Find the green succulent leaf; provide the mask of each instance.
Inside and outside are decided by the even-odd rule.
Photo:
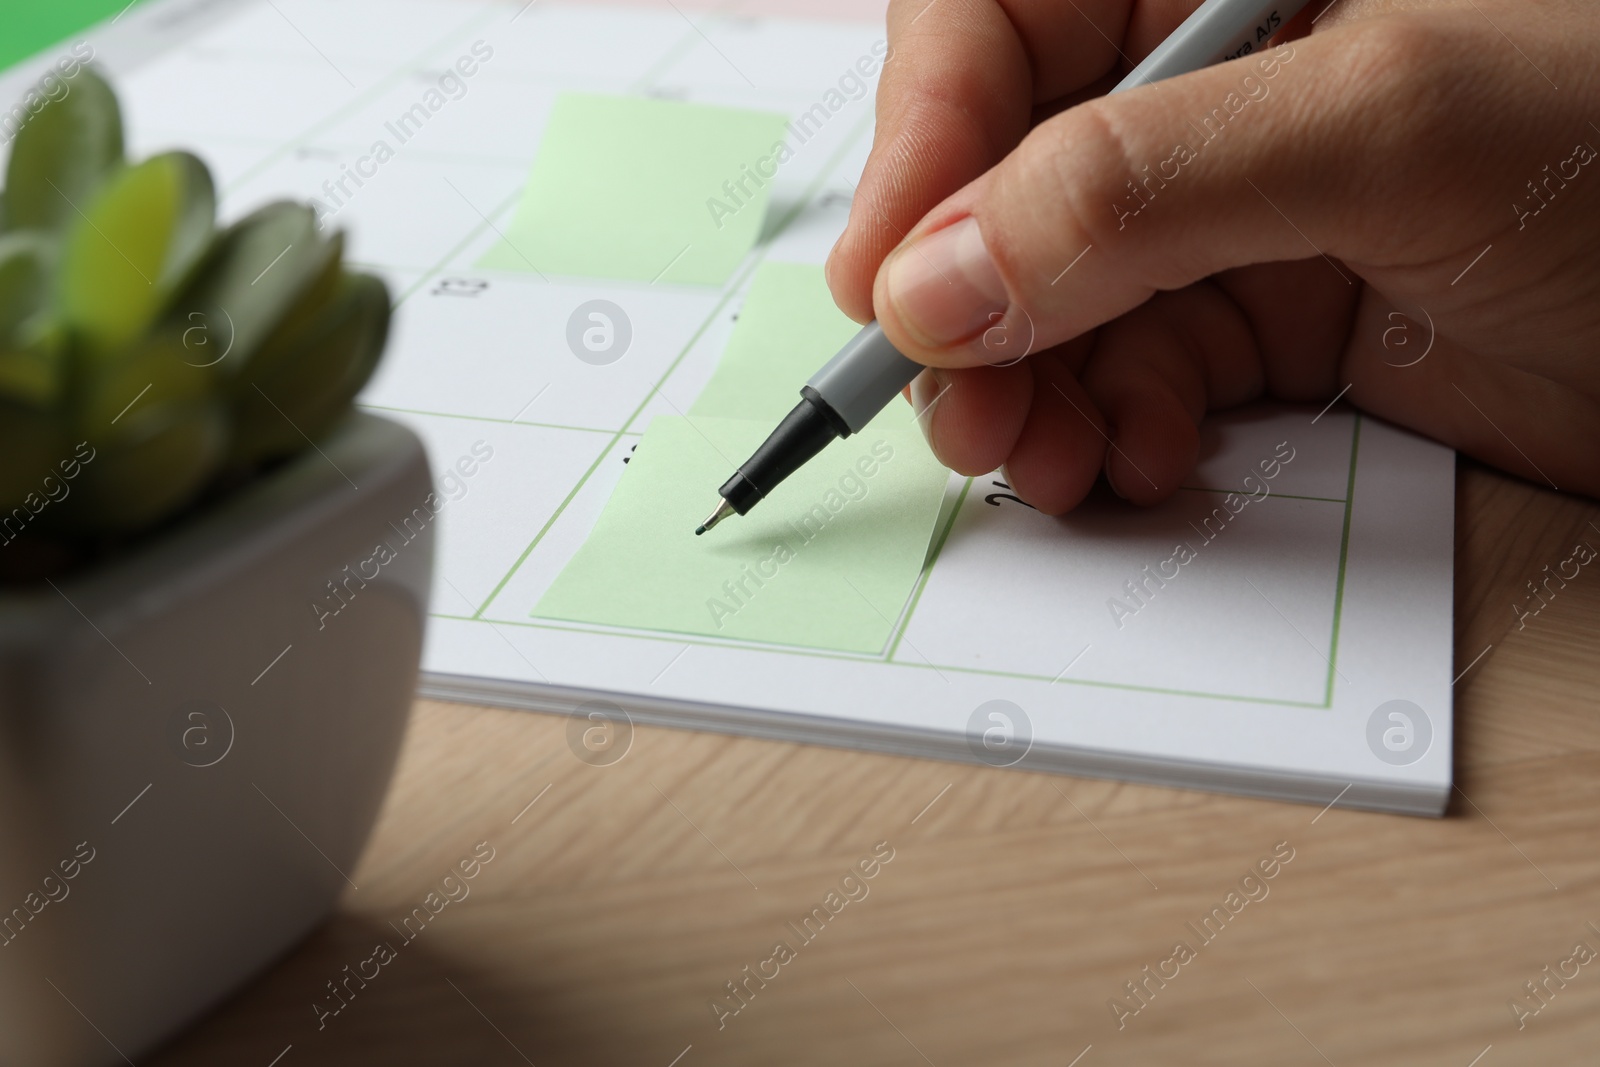
[[[387,337],[391,299],[380,279],[344,270],[342,234],[323,235],[311,207],[289,202],[271,203],[218,232],[212,178],[200,159],[178,151],[130,165],[124,162],[122,120],[111,88],[87,68],[68,81],[65,95],[36,107],[14,139],[0,196],[0,543],[23,533],[70,541],[113,538],[149,529],[174,515],[229,473],[241,474],[300,451],[342,419],[378,362]]]
[[[270,338],[231,389],[233,398],[234,430],[229,466],[245,466],[292,453],[326,432],[345,412],[374,369],[386,341],[390,309],[389,293],[382,281],[370,275],[342,273],[334,292],[311,317],[292,318]]]
[[[43,517],[47,528],[76,538],[136,532],[158,523],[191,501],[216,473],[226,452],[227,430],[225,409],[209,397],[193,401],[152,406],[135,424],[116,450],[100,450],[93,462],[84,465],[70,497]]]
[[[320,270],[302,291],[296,301],[287,308],[263,346],[282,336],[303,334],[326,316],[331,305],[340,294],[348,276],[342,262],[344,234],[336,231],[329,240],[330,255]],[[258,349],[257,355],[234,366],[230,387],[237,396],[239,389],[246,389],[253,373],[252,368],[256,360],[265,358]]]
[[[96,447],[114,451],[126,435],[137,435],[145,411],[168,404],[202,399],[216,394],[216,370],[186,362],[181,336],[164,329],[104,362],[93,375],[81,381],[75,401],[74,433],[91,441]]]
[[[25,232],[0,236],[0,397],[40,407],[52,405],[60,396],[65,378],[62,332],[50,318],[48,302],[55,247],[39,234]]]
[[[0,345],[12,341],[24,323],[45,308],[48,296],[51,269],[54,264],[53,247],[49,241],[34,233],[16,233],[0,236]]]
[[[7,168],[3,210],[6,228],[60,231],[79,219],[79,209],[88,204],[101,183],[123,160],[123,130],[117,99],[108,84],[91,68],[83,68],[61,83],[67,87],[66,95],[49,101],[25,120],[16,135]]]
[[[148,330],[187,281],[207,251],[214,234],[215,197],[209,173],[201,161],[186,152],[161,154],[117,173],[85,208],[84,215],[69,230],[64,248],[58,297],[61,317],[91,357],[103,357],[118,350]]]
[[[52,528],[77,536],[134,531],[155,523],[186,503],[217,474],[226,451],[227,431],[226,408],[215,386],[215,370],[188,364],[180,335],[164,330],[123,353],[100,374],[83,385],[73,437],[89,441],[97,457],[84,466],[70,501],[50,517]]]
[[[64,346],[60,332],[43,330],[22,343],[0,351],[0,398],[25,404],[40,410],[49,410],[62,396],[65,380]]]
[[[284,318],[320,284],[336,282],[343,240],[328,240],[318,232],[314,211],[308,206],[285,201],[272,203],[239,220],[220,235],[215,248],[198,270],[193,284],[175,300],[170,313],[182,327],[190,362],[214,362],[224,374],[234,375],[244,368]]]

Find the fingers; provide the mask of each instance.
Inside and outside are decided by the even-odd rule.
[[[890,52],[877,90],[874,146],[855,193],[846,230],[827,261],[827,278],[840,309],[862,322],[871,318],[871,280],[881,262],[925,212],[1000,159],[1026,132],[1031,93],[1027,54],[1005,12],[991,0],[938,0],[939,8],[932,15],[923,10],[929,0],[894,0],[888,14]]]
[[[1029,408],[1004,464],[1008,482],[1020,497],[1045,513],[1061,513],[1079,504],[1102,471],[1114,492],[1133,503],[1152,506],[1172,495],[1192,471],[1198,457],[1199,425],[1207,410],[1256,399],[1265,387],[1261,357],[1244,310],[1219,286],[1208,282],[1171,293],[1164,293],[1086,337],[1034,356],[1013,367],[937,371],[958,382],[964,375],[1007,373],[1030,367],[1033,381]],[[971,446],[963,437],[974,428],[954,421],[936,427],[935,449],[942,454]],[[991,451],[973,450],[974,461],[992,460]]]
[[[1404,257],[1406,234],[1431,230],[1417,221],[1438,205],[1388,195],[1387,183],[1403,188],[1410,170],[1438,171],[1417,132],[1417,109],[1392,106],[1411,91],[1420,54],[1425,77],[1438,77],[1439,56],[1459,51],[1460,42],[1409,17],[1392,17],[1381,34],[1359,24],[1074,108],[1035,129],[1004,161],[935,208],[885,264],[875,280],[874,308],[890,339],[911,358],[934,365],[967,366],[994,361],[982,338],[997,320],[1031,328],[1041,349],[1099,326],[1150,297],[1229,268],[1316,256],[1336,272],[1339,257]]]
[[[1140,505],[1154,505],[1172,494],[1193,469],[1198,456],[1198,425],[1209,409],[1239,403],[1260,396],[1263,382],[1256,345],[1240,308],[1216,286],[1206,283],[1157,297],[1098,331],[1098,342],[1084,374],[1085,388],[1106,418],[1112,442],[1105,468],[1108,482],[1118,495]]]
[[[1079,505],[1103,471],[1114,491],[1132,502],[1151,505],[1171,495],[1194,466],[1198,445],[1198,424],[1206,405],[1205,366],[1187,348],[1187,337],[1159,311],[1147,306],[1075,345],[1062,346],[1010,366],[927,370],[912,384],[912,402],[936,456],[955,471],[975,477],[1001,467],[1013,492],[1044,514],[1061,514]],[[1091,343],[1094,347],[1080,378],[1075,372]],[[1178,304],[1195,304],[1193,298],[1177,297]],[[1224,338],[1238,331],[1222,329]]]
[[[1028,370],[1034,379],[1033,401],[1015,445],[1003,466],[1007,482],[1020,498],[1047,514],[1060,514],[1077,506],[1092,488],[1104,464],[1108,441],[1107,426],[1096,405],[1057,351],[1043,353],[1017,366]]]
[[[1033,105],[1081,89],[1119,63],[1117,46],[1133,0],[1076,0],[1076,7],[1043,0],[893,0],[887,17],[890,52],[877,92],[875,144],[856,191],[847,228],[828,260],[828,279],[839,307],[861,322],[872,317],[872,281],[884,258],[931,208],[994,165],[1022,140],[1030,125]],[[1152,47],[1167,19],[1175,26],[1186,13],[1176,12],[1181,2],[1162,0],[1155,15],[1138,20]]]
[[[936,456],[959,474],[977,477],[1001,467],[1017,495],[1044,513],[1057,514],[1075,507],[1092,487],[1102,467],[1107,443],[1106,426],[1094,403],[1073,374],[1073,365],[1082,359],[1068,346],[1010,366],[926,370],[911,386],[911,401]]]
[[[1338,376],[1362,286],[1318,256],[1296,262],[1274,263],[1236,269],[1218,275],[1210,281],[1236,304],[1249,324],[1259,355],[1266,393],[1284,401],[1325,403],[1349,381]],[[1211,407],[1218,408],[1240,403],[1247,398],[1221,392],[1212,394]]]
[[[927,369],[911,385],[911,403],[932,449],[941,462],[962,475],[975,476],[995,470],[1012,451],[1026,419],[1033,396],[1033,379],[1025,365],[1003,368],[982,367],[951,371]]]

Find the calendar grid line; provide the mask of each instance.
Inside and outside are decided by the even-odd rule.
[[[924,590],[975,479],[968,477],[936,541],[918,578],[909,608],[895,630],[884,660],[893,663],[896,652],[920,600]]]
[[[347,101],[255,163],[233,179],[223,191],[225,195],[233,192],[299,147],[313,140],[316,134],[370,103],[391,87],[421,68],[423,61],[451,41],[457,40],[488,21],[497,11],[497,6],[491,4],[437,39]]]
[[[1356,474],[1362,421],[1362,417],[1358,412],[1353,419],[1349,466],[1339,556],[1338,581],[1336,586],[1325,689],[1324,706],[1331,707],[1333,701],[1339,640],[1341,626]]]
[[[494,219],[510,208],[520,199],[521,193],[519,188],[502,200],[472,227],[467,234],[440,257],[434,265],[409,286],[393,303],[393,308],[398,308],[428,282],[442,273],[446,265],[467,246],[483,234],[492,224]]]
[[[367,410],[382,411],[426,417],[443,418],[577,432],[581,433],[602,434],[621,433],[626,436],[642,436],[639,431],[615,431],[607,428],[579,426],[494,417],[474,414],[432,411],[359,402],[356,406]]]

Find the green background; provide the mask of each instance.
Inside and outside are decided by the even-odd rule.
[[[127,0],[5,0],[5,12],[0,30],[0,69],[7,68],[69,37],[92,24],[116,16],[127,4]]]

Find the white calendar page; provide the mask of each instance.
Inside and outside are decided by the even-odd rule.
[[[1313,801],[1437,815],[1450,791],[1453,454],[1341,407],[1242,411],[1208,426],[1200,469],[1168,504],[1146,512],[1098,499],[1065,520],[1041,516],[1009,494],[1001,478],[953,478],[926,564],[881,651],[867,656],[536,619],[529,612],[590,531],[651,417],[687,411],[716,366],[754,269],[764,260],[820,264],[842,228],[872,137],[872,96],[846,102],[778,173],[758,246],[722,288],[542,277],[474,266],[508,228],[554,98],[563,90],[644,95],[797,114],[813,105],[883,38],[881,7],[768,2],[709,11],[688,6],[407,0],[275,0],[275,4],[158,0],[86,35],[117,80],[134,155],[187,146],[213,166],[228,219],[274,197],[320,198],[348,235],[351,262],[388,280],[396,305],[391,347],[360,405],[409,425],[426,440],[445,505],[424,666],[424,693],[568,714],[601,699],[637,720]],[[610,300],[627,314],[633,338],[625,357],[602,367],[579,360],[566,342],[569,316],[591,299]],[[467,55],[476,71],[402,143],[390,127]],[[18,96],[34,63],[0,78],[7,96]],[[393,156],[370,162],[380,140]]]

